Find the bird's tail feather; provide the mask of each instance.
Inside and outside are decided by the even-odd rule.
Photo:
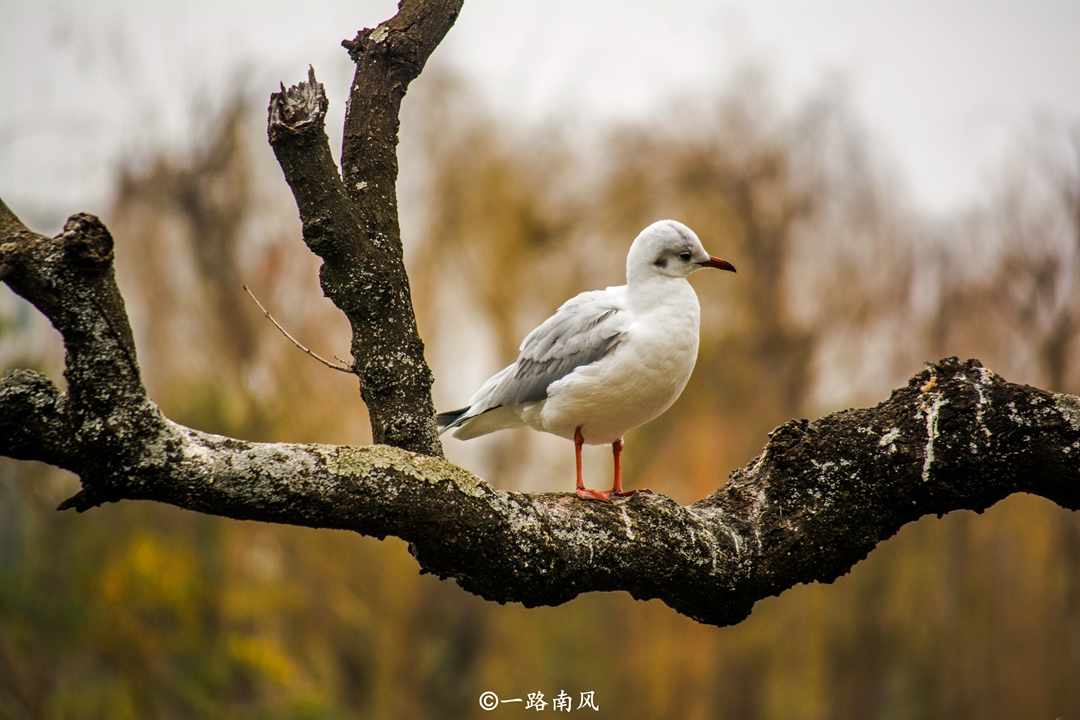
[[[456,410],[438,413],[435,418],[441,434],[457,426],[463,421],[471,406]]]

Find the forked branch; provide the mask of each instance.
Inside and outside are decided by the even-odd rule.
[[[490,600],[554,606],[585,592],[624,590],[641,599],[658,598],[684,614],[717,626],[741,621],[757,601],[799,583],[834,580],[905,524],[923,516],[965,508],[980,511],[1014,492],[1036,493],[1070,509],[1080,508],[1080,400],[1006,382],[974,361],[947,360],[927,368],[876,408],[842,411],[811,422],[791,422],[775,430],[761,455],[710,496],[686,508],[661,495],[639,495],[610,505],[580,501],[570,493],[531,494],[504,492],[444,460],[394,448],[252,443],[198,432],[166,420],[146,398],[125,349],[122,306],[112,305],[111,258],[101,242],[103,226],[87,216],[76,216],[57,239],[22,232],[2,239],[0,265],[9,269],[7,282],[42,309],[62,332],[68,352],[70,392],[62,394],[42,375],[19,370],[0,381],[0,455],[47,461],[78,473],[85,489],[66,505],[83,510],[106,501],[147,499],[232,518],[351,530],[379,537],[394,535],[407,541],[420,566]],[[94,332],[79,328],[98,319]]]
[[[307,81],[272,95],[269,111],[268,137],[298,205],[305,242],[324,262],[319,274],[324,293],[347,315],[352,327],[352,354],[375,441],[434,456],[442,456],[430,393],[433,380],[416,326],[409,284],[403,261],[396,201],[398,112],[405,91],[456,18],[461,2],[402,1],[398,15],[346,43],[357,67],[346,116],[342,164],[345,172],[339,174],[332,158],[323,125],[328,102],[323,88],[310,68]]]

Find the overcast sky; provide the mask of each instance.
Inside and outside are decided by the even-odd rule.
[[[915,199],[928,211],[945,212],[980,198],[1018,136],[1040,116],[1080,120],[1080,2],[982,2],[871,0],[744,0],[721,2],[690,0],[467,0],[463,13],[435,58],[470,77],[497,111],[525,123],[570,116],[581,122],[642,118],[673,97],[713,94],[749,63],[768,71],[781,104],[794,106],[827,78],[842,77],[879,150],[897,167]],[[393,0],[355,0],[351,2],[140,2],[0,0],[0,195],[19,211],[57,213],[104,210],[117,158],[186,140],[200,98],[213,102],[241,72],[255,91],[267,97],[277,81],[298,82],[311,62],[328,88],[335,120],[339,119],[352,67],[338,42],[364,26],[373,26],[396,11]]]

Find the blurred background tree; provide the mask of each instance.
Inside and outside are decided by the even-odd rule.
[[[1015,496],[979,517],[966,511],[909,525],[832,586],[802,586],[759,604],[750,619],[733,628],[714,629],[623,594],[586,596],[556,609],[491,605],[419,572],[401,541],[225,520],[132,502],[77,515],[52,511],[75,482],[52,469],[0,459],[0,718],[460,718],[485,716],[476,699],[486,689],[505,697],[594,690],[602,716],[632,718],[1080,718],[1080,518],[1045,501]],[[1043,125],[1033,130],[1024,155],[1002,170],[995,197],[960,217],[928,219],[909,204],[869,145],[841,89],[831,86],[793,110],[778,108],[761,73],[748,72],[717,98],[672,105],[669,116],[576,136],[559,127],[520,128],[486,112],[465,81],[443,73],[406,106],[402,212],[416,304],[441,407],[459,406],[488,374],[512,360],[523,335],[576,291],[622,283],[625,251],[636,232],[654,219],[678,217],[740,270],[724,282],[694,277],[703,306],[702,348],[692,383],[670,412],[630,436],[626,465],[628,485],[649,486],[685,503],[702,497],[757,453],[770,429],[787,420],[878,401],[930,359],[975,356],[1010,380],[1079,393],[1080,273],[1080,127]],[[302,246],[291,198],[262,145],[262,113],[241,95],[210,114],[196,147],[157,153],[119,171],[108,223],[117,240],[117,264],[150,394],[178,423],[255,440],[367,443],[366,417],[352,378],[327,371],[285,342],[241,293],[247,282],[287,328],[325,356],[348,348],[348,326],[317,288],[317,260]],[[513,430],[466,445],[448,439],[448,454],[504,489],[570,490],[572,455],[566,442]],[[8,294],[0,299],[0,369],[32,366],[57,376],[58,353],[45,322]],[[587,472],[607,476],[607,452],[587,453]]]

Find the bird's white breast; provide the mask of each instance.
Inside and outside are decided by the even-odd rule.
[[[626,432],[653,419],[665,411],[680,395],[692,372],[697,357],[700,312],[696,294],[684,279],[663,283],[640,294],[634,311],[634,321],[623,339],[610,354],[596,362],[578,369],[549,387],[546,401],[522,408],[521,419],[534,428],[572,439],[578,426],[588,444],[606,444],[621,439]]]

